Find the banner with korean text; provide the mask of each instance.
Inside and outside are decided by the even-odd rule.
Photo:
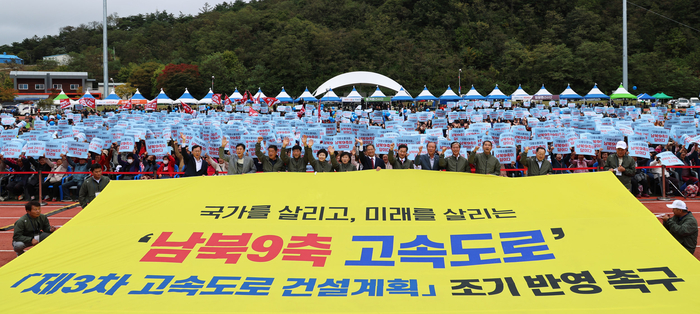
[[[700,262],[679,245],[652,214],[631,195],[610,172],[518,178],[413,170],[385,170],[338,173],[267,173],[252,175],[113,182],[82,212],[37,246],[0,269],[0,293],[6,313],[24,312],[28,307],[50,312],[113,313],[479,313],[511,312],[526,313],[675,313],[700,308]],[[386,186],[404,182],[437,182],[459,193],[435,194],[435,189],[412,185],[410,191]],[[269,190],[270,182],[294,182],[294,187]],[[533,196],[538,187],[547,187],[547,200]],[[350,193],[342,187],[362,186],[358,193]]]

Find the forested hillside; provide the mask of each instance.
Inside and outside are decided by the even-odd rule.
[[[246,3],[239,1],[206,6],[195,16],[159,12],[127,17],[111,16],[109,25],[110,75],[115,81],[132,83],[148,98],[153,97],[162,86],[171,97],[178,97],[187,85],[195,97],[201,97],[208,90],[211,75],[215,75],[215,91],[230,94],[234,88],[256,90],[260,86],[268,95],[275,96],[283,85],[292,96],[298,96],[307,85],[311,90],[329,78],[348,71],[364,70],[377,72],[395,79],[415,96],[426,85],[438,95],[450,84],[456,92],[458,69],[462,69],[463,92],[472,84],[483,93],[488,93],[496,83],[506,93],[511,93],[520,83],[528,93],[535,93],[543,83],[553,93],[560,93],[568,83],[583,95],[596,83],[606,94],[615,89],[622,80],[622,1],[598,0],[469,0],[263,0]],[[636,93],[662,91],[676,97],[696,97],[700,91],[700,33],[628,3],[630,88],[637,85]],[[92,78],[102,81],[102,31],[100,22],[76,27],[67,26],[56,36],[35,37],[0,47],[0,51],[17,54],[40,69],[54,68],[53,64],[40,64],[43,56],[70,52],[74,61],[60,70],[88,71]],[[634,0],[636,4],[693,27],[700,28],[700,0]]]

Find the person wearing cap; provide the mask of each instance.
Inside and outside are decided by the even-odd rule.
[[[608,156],[604,167],[604,171],[609,171],[613,172],[627,189],[631,191],[631,180],[635,173],[635,161],[627,153],[627,145],[623,140],[616,143],[616,153]]]
[[[676,199],[672,204],[666,204],[667,207],[673,209],[673,216],[667,214],[662,217],[664,227],[668,230],[671,235],[686,249],[692,254],[694,254],[697,245],[698,233],[698,224],[696,219],[686,206],[685,202]]]

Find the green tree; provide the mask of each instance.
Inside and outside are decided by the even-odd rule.
[[[224,93],[222,94],[232,93],[237,86],[244,86],[246,75],[246,70],[233,51],[218,52],[205,56],[199,64],[199,69],[204,78],[215,77],[214,84],[215,93]]]
[[[157,88],[163,88],[164,92],[172,99],[177,99],[188,89],[191,95],[196,98],[202,98],[207,94],[206,85],[202,79],[197,65],[181,64],[168,64],[157,78]]]

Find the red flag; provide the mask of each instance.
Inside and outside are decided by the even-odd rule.
[[[298,118],[299,118],[303,117],[305,113],[305,109],[303,105],[302,106],[301,110],[297,113]]]
[[[260,95],[258,95],[258,97],[254,99],[253,103],[256,104],[260,104]]]
[[[280,103],[280,102],[277,98],[271,97],[267,97],[263,98],[263,100],[267,105],[269,107],[275,104]]]
[[[182,108],[185,113],[190,114],[194,113],[194,110],[188,105],[181,101],[180,100]]]
[[[226,95],[225,96],[224,101],[224,105],[232,105],[232,102],[230,98]]]
[[[153,99],[146,104],[145,109],[146,110],[151,110],[156,111],[157,109],[157,99]]]
[[[79,102],[82,106],[87,107],[94,109],[95,109],[95,99],[93,98],[86,98],[84,97],[80,99],[79,98]]]
[[[241,103],[245,104],[248,100],[248,93],[249,95],[248,91],[245,91],[243,94],[243,98],[241,99]]]
[[[132,106],[131,99],[128,99],[126,103],[118,108],[120,109],[118,110],[131,110],[132,108]]]
[[[66,98],[60,100],[60,108],[62,109],[66,109],[70,107],[71,106],[71,102],[70,99]]]
[[[258,112],[256,111],[251,107],[249,107],[249,116],[258,116]]]
[[[212,98],[212,102],[219,105],[221,104],[221,94],[213,94]]]

